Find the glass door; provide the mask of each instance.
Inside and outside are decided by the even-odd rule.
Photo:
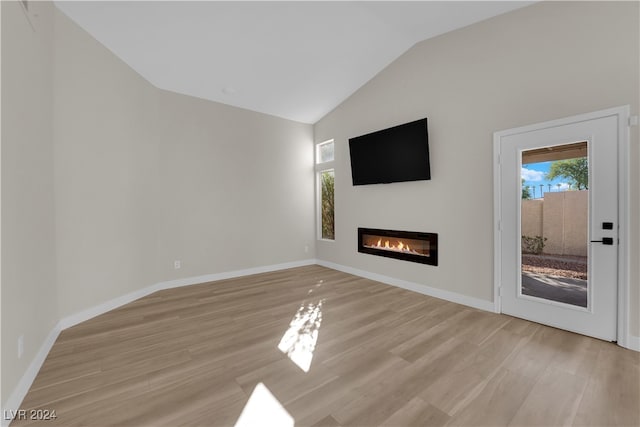
[[[588,270],[589,170],[588,141],[525,150],[521,151],[521,218],[520,222],[521,256],[521,270],[520,295],[578,307],[587,308],[589,299]]]
[[[501,226],[498,238],[498,276],[501,309],[503,313],[606,340],[617,339],[618,203],[617,169],[618,117],[614,115],[590,119],[538,125],[497,133],[496,148],[500,159],[497,171],[499,183],[498,210]]]

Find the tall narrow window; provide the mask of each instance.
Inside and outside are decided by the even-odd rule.
[[[321,187],[321,235],[322,239],[335,240],[334,207],[334,188],[335,176],[334,171],[332,168],[331,170],[327,170],[320,173]]]
[[[334,195],[335,183],[334,160],[334,141],[330,140],[317,144],[316,149],[316,176],[318,200],[317,198],[318,234],[320,239],[331,240],[335,240],[335,220]]]

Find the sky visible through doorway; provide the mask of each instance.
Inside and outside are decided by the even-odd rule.
[[[530,187],[529,193],[531,198],[538,198],[543,197],[544,193],[551,192],[566,191],[570,189],[570,186],[563,178],[559,177],[553,180],[547,180],[546,175],[549,171],[552,161],[544,162],[525,164],[522,165],[521,174],[521,178],[524,179],[523,187]]]

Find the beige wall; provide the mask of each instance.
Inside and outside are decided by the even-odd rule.
[[[2,2],[2,232],[2,401],[3,406],[47,336],[58,320],[161,281],[310,259],[314,257],[313,156],[313,126],[157,90],[50,4],[29,3],[43,8],[39,16],[42,27],[33,34],[18,2]],[[25,356],[17,361],[17,335],[25,334]],[[173,260],[180,259],[184,268],[174,271]]]
[[[58,244],[59,297],[61,315],[66,316],[157,282],[307,259],[314,256],[313,215],[313,147],[312,126],[156,89],[60,12],[56,10],[55,101],[56,204]],[[174,260],[181,260],[182,269],[174,270]]]
[[[315,142],[334,138],[336,143],[336,242],[317,242],[317,255],[321,259],[486,300],[493,299],[493,192],[492,165],[493,132],[630,103],[632,114],[638,114],[640,47],[638,29],[639,4],[635,2],[542,2],[417,44],[315,125]],[[351,183],[347,138],[417,119],[428,116],[431,153],[432,181],[353,187]],[[440,266],[434,267],[379,258],[356,252],[357,226],[439,232]],[[640,332],[638,249],[640,193],[638,127],[631,128],[631,209],[632,264],[631,289],[632,334],[638,336]]]
[[[156,90],[50,5],[31,2],[41,10],[33,33],[17,2],[2,2],[2,400],[3,404],[58,319],[159,281],[314,257],[312,242],[313,223],[311,126],[288,121]],[[314,140],[336,139],[336,241],[316,243],[319,258],[487,300],[492,299],[492,133],[498,130],[625,104],[638,114],[638,3],[549,3],[544,2],[416,45],[316,125]],[[430,120],[432,181],[353,188],[350,183],[347,138],[425,116]],[[362,226],[440,232],[441,265],[435,268],[356,254],[356,228]],[[631,175],[632,261],[639,260],[640,208],[638,128],[632,128]],[[638,336],[640,263],[632,262],[632,332]],[[255,244],[247,253],[239,250],[232,225],[244,227],[239,237]],[[25,334],[25,355],[20,361],[16,356],[16,341],[19,334]],[[179,271],[171,270],[171,262],[179,257],[185,266]],[[381,199],[390,207],[380,209]],[[222,243],[232,247],[222,252]]]
[[[547,238],[543,253],[551,254],[587,256],[588,244],[588,191],[568,191],[566,192],[550,192],[545,194],[543,209],[543,236]]]
[[[37,19],[32,16],[32,25],[27,19],[19,2],[1,2],[2,16],[2,155],[1,176],[2,214],[2,286],[1,329],[2,345],[1,386],[2,404],[6,401],[49,333],[58,321],[55,254],[52,118],[52,97],[53,3],[31,3],[31,11],[38,14]],[[24,354],[18,360],[17,343],[19,335],[24,335]]]
[[[159,261],[158,271],[163,280],[179,277],[194,276],[312,258],[314,254],[313,165],[313,139],[311,126],[164,91],[158,96],[159,114],[159,197],[161,208],[159,212],[160,227],[158,235]],[[182,260],[182,270],[173,270],[173,260]]]
[[[543,209],[544,199],[531,199],[529,200],[522,200],[521,205],[521,234],[530,237],[543,236]]]
[[[155,270],[157,214],[158,147],[155,131],[157,90],[56,9],[55,16],[54,123],[57,258],[60,316],[64,317],[156,282],[159,276]]]
[[[588,244],[588,191],[568,191],[564,192],[546,192],[543,199],[522,200],[521,221],[521,234],[528,237],[542,236],[546,239],[543,253],[547,254],[587,256]]]

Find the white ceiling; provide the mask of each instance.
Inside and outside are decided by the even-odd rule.
[[[531,4],[517,1],[413,1],[407,2],[385,1],[376,2],[362,1],[319,2],[303,1],[274,2],[162,1],[56,1],[58,8],[154,85],[160,88],[307,123],[315,123],[417,42]]]

